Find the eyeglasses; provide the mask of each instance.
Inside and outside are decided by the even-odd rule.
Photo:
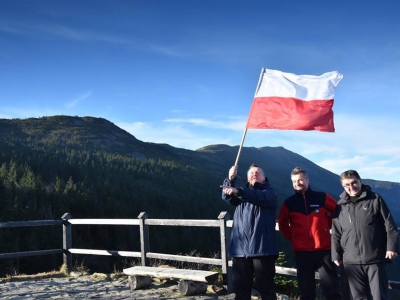
[[[359,180],[355,180],[349,183],[345,183],[347,184],[341,185],[345,188],[350,188],[351,186],[355,187],[359,185]]]

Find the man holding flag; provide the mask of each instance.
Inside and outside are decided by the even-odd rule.
[[[256,289],[261,294],[262,300],[276,300],[275,286],[274,282],[275,270],[275,262],[279,254],[275,226],[275,214],[277,206],[277,193],[270,185],[262,170],[258,165],[252,164],[247,173],[247,184],[242,187],[235,187],[237,167],[233,166],[229,171],[228,177],[220,187],[222,188],[222,199],[228,203],[236,207],[233,220],[233,225],[229,250],[229,256],[233,258],[233,273],[232,278],[235,295],[235,300],[250,300],[253,281],[253,275],[255,275],[256,281]]]
[[[275,274],[275,269],[271,258],[278,254],[275,239],[275,212],[277,204],[277,196],[275,190],[271,188],[261,168],[257,166],[251,166],[248,172],[248,184],[241,188],[235,188],[235,181],[238,162],[246,134],[247,129],[313,130],[328,132],[334,132],[333,114],[334,90],[344,75],[336,71],[325,73],[320,76],[306,75],[298,75],[263,68],[261,72],[246,126],[235,163],[221,187],[223,191],[222,199],[236,207],[231,239],[230,254],[233,259],[233,281],[236,298],[240,300],[250,299],[252,278],[252,274],[256,273],[256,278],[263,300],[276,298],[271,280]],[[258,172],[262,175],[254,180],[251,173]]]

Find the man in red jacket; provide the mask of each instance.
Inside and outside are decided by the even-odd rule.
[[[291,173],[291,178],[295,193],[284,201],[281,207],[278,218],[279,229],[283,234],[291,243],[295,256],[297,271],[297,278],[301,300],[314,300],[316,297],[316,291],[315,272],[318,271],[320,276],[320,281],[326,300],[334,300],[341,299],[340,288],[340,282],[337,270],[331,258],[331,240],[330,231],[332,223],[332,218],[337,202],[327,193],[314,191],[310,188],[308,175],[305,169],[297,167]]]

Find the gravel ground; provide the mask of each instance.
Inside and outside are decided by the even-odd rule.
[[[220,295],[224,292],[220,288],[220,293],[216,293],[217,288],[214,286],[208,286],[207,294],[196,296],[184,297],[179,293],[177,281],[171,281],[159,283],[153,282],[148,288],[134,291],[130,291],[127,276],[123,276],[112,279],[107,275],[101,276],[97,274],[89,275],[74,277],[53,278],[33,279],[13,281],[3,280],[0,284],[0,289],[1,299],[65,299],[131,299],[140,300],[145,299],[149,300],[154,299],[194,299],[198,300],[215,299],[223,299],[227,300],[234,299],[234,294],[226,295]]]
[[[32,299],[61,299],[65,300],[74,299],[122,299],[145,300],[164,300],[181,299],[204,300],[234,300],[235,294],[227,294],[223,288],[213,285],[208,285],[206,294],[194,296],[183,296],[179,293],[178,282],[174,280],[169,280],[159,281],[155,278],[149,288],[131,291],[129,285],[127,276],[123,275],[117,276],[98,273],[90,275],[83,275],[79,273],[71,273],[70,277],[60,276],[54,276],[47,278],[28,277],[0,279],[0,299],[7,299],[16,300],[23,299],[27,300]],[[259,300],[257,291],[253,290],[252,300]],[[279,300],[289,300],[289,297],[282,295],[277,295]]]

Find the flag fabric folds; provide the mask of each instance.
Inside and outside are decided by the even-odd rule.
[[[326,132],[334,132],[333,112],[332,108],[334,103],[334,91],[340,81],[344,76],[336,71],[325,73],[320,76],[308,75],[297,75],[276,70],[263,69],[260,78],[259,84],[256,91],[246,126],[246,129],[270,129],[293,130],[316,130]]]

